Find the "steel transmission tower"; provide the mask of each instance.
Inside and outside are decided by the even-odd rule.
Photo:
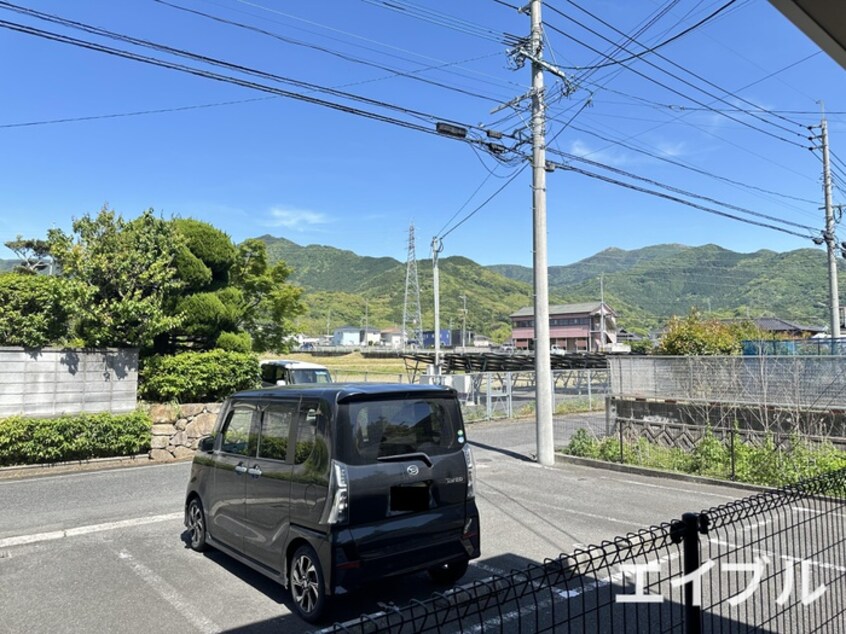
[[[414,231],[414,227],[411,223],[409,230],[407,258],[407,266],[404,301],[402,329],[403,344],[405,348],[409,339],[415,339],[418,346],[422,345],[422,320],[419,283],[417,265]],[[407,325],[411,318],[413,325],[410,338],[408,334]]]

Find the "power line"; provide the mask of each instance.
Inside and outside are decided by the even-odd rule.
[[[440,241],[454,231],[467,221],[490,202],[519,176],[529,166],[528,162],[521,167],[499,188],[484,201],[460,221],[454,225],[448,230],[440,235],[439,237]]]
[[[498,55],[498,53],[475,57],[463,60],[428,66],[411,71],[405,71],[391,67],[315,44],[284,36],[262,28],[228,19],[205,12],[185,7],[163,0],[153,0],[158,3],[186,13],[197,15],[214,21],[257,33],[292,45],[306,48],[331,55],[340,59],[390,72],[394,76],[399,76],[488,101],[497,102],[501,101],[498,97],[494,97],[440,82],[418,75],[421,73],[433,70],[438,70]],[[361,81],[356,84],[369,83],[389,78],[388,76]],[[345,84],[349,86],[355,84]]]
[[[569,153],[552,150],[548,150],[552,153],[557,154],[572,161],[577,161],[637,180],[683,195],[701,200],[746,214],[780,223],[786,225],[804,229],[814,233],[818,231],[816,228],[759,212],[728,203],[709,197],[666,184],[659,181],[635,174],[631,172]]]
[[[759,106],[731,91],[727,90],[685,67],[664,56],[662,53],[656,53],[657,57],[712,87],[753,107],[760,108]],[[569,4],[618,33],[622,34],[624,33],[606,21],[581,6],[573,0],[566,0]],[[714,96],[704,90],[692,85],[671,73],[647,60],[646,63],[663,72],[682,81],[708,95]],[[792,130],[768,120],[752,115],[762,121],[793,134],[800,134]],[[801,124],[780,115],[775,116],[796,126],[801,126]],[[552,10],[571,20],[574,20],[559,10],[552,7]],[[644,47],[638,41],[632,40],[639,46]],[[582,23],[576,23],[587,29]],[[717,98],[725,103],[725,99]],[[601,37],[601,35],[591,30],[594,33]]]
[[[362,0],[366,3],[393,11],[433,24],[500,44],[508,44],[513,43],[513,39],[506,34],[482,27],[472,22],[416,4],[407,0]]]
[[[594,131],[576,126],[571,126],[576,130],[596,137],[602,140],[645,155],[650,157],[688,170],[706,176],[731,184],[782,198],[789,199],[804,203],[816,205],[819,202],[793,196],[756,186],[705,170],[688,163],[652,152],[627,143],[623,141],[613,139]]]
[[[131,52],[67,36],[0,19],[0,27],[9,30],[110,55],[182,72],[200,77],[256,90],[316,105],[378,121],[434,135],[442,136],[434,128],[359,108],[247,80]],[[485,143],[478,138],[457,139],[470,144],[479,144],[484,147]],[[425,115],[435,121],[439,118],[432,115]],[[475,126],[462,124],[470,130]]]
[[[285,17],[285,18],[303,23],[346,36],[353,39],[371,43],[391,50],[409,54],[419,58],[439,63],[445,63],[446,60],[433,57],[414,51],[393,45],[347,31],[298,16],[248,0],[234,0],[240,4]],[[495,80],[495,85],[522,88],[520,84],[505,80],[492,74],[472,69],[466,69],[470,73],[483,77],[491,78]],[[493,82],[480,79],[477,81],[486,81],[486,83],[494,84]],[[346,43],[356,46],[362,46],[347,42]],[[315,33],[304,28],[306,32]],[[363,47],[372,50],[377,50],[367,47]],[[329,36],[319,35],[323,37]]]
[[[763,129],[723,112],[718,112],[706,104],[624,63],[620,63],[624,68],[653,83],[697,104],[759,132],[798,147],[805,147],[804,145],[772,132]],[[710,92],[647,60],[642,60],[647,64],[690,87],[695,89],[711,97],[716,100],[731,105],[725,99]],[[553,6],[550,9],[605,41],[611,42],[611,40]],[[751,103],[741,97],[737,96],[673,62],[657,52],[656,55],[697,78],[744,102]],[[601,54],[599,50],[567,33],[554,25],[545,23],[548,27],[564,36],[593,51]],[[765,123],[801,137],[802,134],[769,120],[758,116],[753,113],[751,116]],[[606,22],[587,12],[599,21],[607,25]],[[611,28],[618,32],[623,33],[611,25]],[[580,8],[571,1],[567,0],[571,4]],[[798,126],[802,124],[791,122]]]
[[[705,212],[745,223],[770,229],[805,239],[811,238],[812,236],[800,233],[781,227],[753,220],[708,207],[661,192],[642,187],[570,165],[555,163],[557,167],[578,173],[588,177],[603,181],[636,191],[676,202]]]
[[[111,31],[51,14],[43,13],[0,0],[0,8],[4,8],[46,21],[112,39],[212,65],[309,90],[319,92],[412,116],[431,123],[442,121],[458,122],[376,99],[287,77],[183,50]],[[90,46],[101,47],[103,52],[119,52],[120,56],[129,57],[137,55],[120,49],[114,49],[82,40],[75,40],[77,46],[81,41]],[[487,131],[477,126],[466,124],[458,124],[463,127],[480,131]],[[68,37],[44,31],[40,33],[61,38]],[[303,99],[304,95],[285,91],[283,96],[296,95]],[[155,58],[148,58],[139,55],[136,59],[164,61]],[[192,68],[192,74],[209,72],[189,67],[183,68]],[[4,24],[27,28],[10,22]],[[183,65],[174,64],[173,69]],[[230,76],[222,76],[234,80]]]
[[[277,97],[269,96],[238,100],[166,108],[120,113],[116,113],[45,120],[6,124],[0,124],[0,129],[26,127],[97,120],[137,116],[175,112],[234,105],[276,99]]]
[[[671,37],[638,53],[623,59],[609,61],[607,63],[584,67],[571,67],[568,69],[581,71],[588,70],[597,70],[635,60],[654,52],[663,47],[677,40],[707,23],[736,2],[738,0],[729,0],[729,1],[701,20]]]

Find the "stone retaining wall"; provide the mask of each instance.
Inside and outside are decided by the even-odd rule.
[[[199,404],[183,404],[179,405],[159,404],[150,406],[150,416],[152,420],[152,435],[149,455],[152,460],[163,461],[192,457],[200,438],[211,433],[221,407],[221,403]]]

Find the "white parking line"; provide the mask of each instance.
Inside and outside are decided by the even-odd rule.
[[[679,493],[688,493],[699,496],[707,496],[721,498],[731,500],[736,500],[739,496],[733,495],[713,493],[676,487],[672,487],[648,483],[632,480],[612,478],[607,479],[617,482],[652,488],[667,490]]]
[[[119,558],[125,563],[148,585],[163,599],[173,607],[200,632],[211,634],[221,631],[219,627],[193,606],[170,584],[137,560],[129,553],[124,550],[119,553]]]
[[[100,532],[132,527],[184,518],[182,511],[168,514],[144,517],[99,524],[81,526],[67,529],[11,537],[0,539],[0,549],[15,546],[31,544]]]

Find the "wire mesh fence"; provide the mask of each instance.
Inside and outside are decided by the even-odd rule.
[[[535,371],[517,371],[477,372],[433,375],[424,374],[414,377],[418,382],[446,385],[457,389],[465,418],[469,421],[498,419],[533,416],[535,409],[536,386]],[[610,385],[608,369],[580,369],[553,370],[552,379],[555,412],[559,417],[566,414],[604,411],[606,398]],[[409,377],[406,373],[371,371],[335,371],[333,377],[336,382],[369,382],[408,383]]]
[[[844,544],[846,537],[846,470],[839,470],[781,489],[748,497],[719,507],[684,514],[682,518],[501,575],[494,576],[401,606],[387,605],[380,611],[322,629],[323,634],[505,632],[648,632],[697,634],[703,632],[846,632],[846,566]]]
[[[618,356],[608,358],[611,375],[611,395],[643,398],[678,399],[689,401],[729,403],[781,408],[794,411],[846,408],[846,360],[838,356],[793,356],[789,357],[769,356],[711,356],[655,357]]]

